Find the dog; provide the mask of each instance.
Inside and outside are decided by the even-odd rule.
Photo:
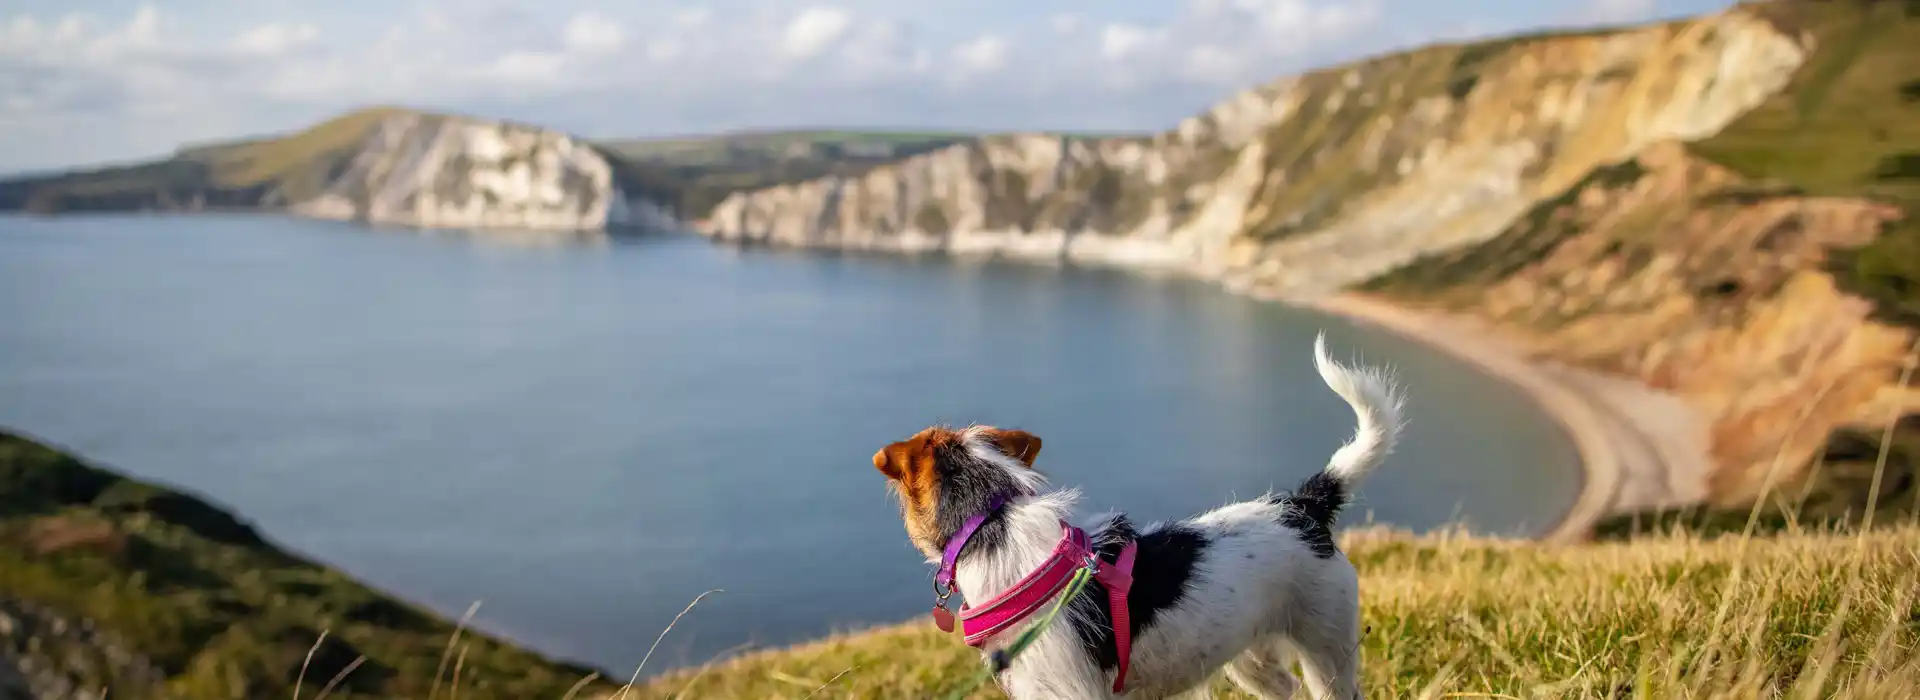
[[[1132,560],[1131,581],[1101,577],[1087,584],[996,678],[1013,700],[1206,697],[1206,683],[1221,667],[1236,686],[1263,700],[1289,699],[1302,684],[1289,670],[1297,658],[1313,700],[1359,700],[1360,630],[1357,570],[1335,544],[1332,527],[1358,482],[1393,450],[1402,426],[1403,398],[1391,377],[1379,368],[1345,366],[1330,359],[1322,333],[1314,341],[1314,362],[1320,378],[1353,409],[1358,421],[1353,437],[1334,452],[1323,470],[1305,479],[1295,490],[1228,505],[1183,520],[1138,528],[1121,513],[1099,516],[1078,527],[1092,566],[1110,576],[1123,558]],[[911,542],[946,573],[949,589],[936,577],[936,623],[946,628],[945,599],[957,589],[971,605],[1032,592],[1029,584],[1070,544],[1077,489],[1049,490],[1048,480],[1033,467],[1043,441],[1031,433],[982,425],[958,429],[935,426],[876,451],[871,461],[888,480]],[[1055,604],[1050,599],[1032,615],[976,644],[995,665],[1006,663],[1000,652]],[[976,625],[962,608],[963,632],[972,635]],[[1113,609],[1122,610],[1125,630],[1113,627]]]

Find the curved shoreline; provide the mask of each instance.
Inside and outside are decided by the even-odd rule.
[[[1298,304],[1391,332],[1471,364],[1520,390],[1558,423],[1573,444],[1580,461],[1581,487],[1572,505],[1558,523],[1537,538],[1550,544],[1587,540],[1598,520],[1620,512],[1697,501],[1703,494],[1708,463],[1703,445],[1694,444],[1691,417],[1677,400],[1636,383],[1569,368],[1547,366],[1486,335],[1467,335],[1471,329],[1461,320],[1412,310],[1358,294],[1349,293]],[[1654,425],[1648,415],[1664,420],[1680,418],[1680,427]],[[1667,406],[1647,406],[1653,402],[1665,402]]]

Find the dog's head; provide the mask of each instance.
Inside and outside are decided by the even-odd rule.
[[[936,426],[884,447],[872,455],[873,466],[889,479],[889,486],[899,500],[905,526],[913,543],[931,559],[939,559],[947,542],[968,517],[987,509],[996,495],[1010,498],[1034,494],[1044,480],[1032,467],[1041,447],[1041,439],[1025,431],[976,426],[958,430]]]

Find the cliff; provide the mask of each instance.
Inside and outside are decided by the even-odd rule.
[[[1677,395],[1709,421],[1715,465],[1710,496],[1717,505],[1738,506],[1770,487],[1805,477],[1817,454],[1837,466],[1814,491],[1828,515],[1858,514],[1869,497],[1911,510],[1913,465],[1920,459],[1920,399],[1900,379],[1920,317],[1920,250],[1914,220],[1920,141],[1920,12],[1912,3],[1775,0],[1684,21],[1611,31],[1541,35],[1419,49],[1296,76],[1248,91],[1151,138],[1078,141],[1039,136],[989,137],[849,177],[831,177],[735,195],[720,203],[702,230],[716,239],[789,245],[992,255],[1169,268],[1220,281],[1236,290],[1303,301],[1362,288],[1394,302],[1490,322],[1537,358],[1628,376]],[[1888,468],[1872,478],[1883,427],[1897,426]]]
[[[1079,142],[1045,135],[991,138],[922,156],[854,178],[830,178],[735,196],[721,203],[708,222],[716,237],[808,245],[978,252],[1179,267],[1246,285],[1322,292],[1360,281],[1424,253],[1484,240],[1518,217],[1533,200],[1564,187],[1595,166],[1623,158],[1658,140],[1708,135],[1782,86],[1805,56],[1797,42],[1754,17],[1736,13],[1620,33],[1530,38],[1424,49],[1319,71],[1250,90],[1153,138]]]
[[[289,203],[291,212],[307,216],[434,228],[503,228],[595,230],[611,224],[671,225],[672,218],[656,203],[629,200],[614,181],[614,169],[599,151],[566,135],[532,127],[431,115],[397,114],[380,120],[356,147],[343,169],[310,198]]]
[[[330,698],[430,697],[438,686],[457,684],[460,696],[496,698],[561,697],[572,689],[603,690],[611,686],[590,678],[591,670],[551,661],[471,630],[455,639],[455,624],[377,592],[332,569],[276,547],[236,516],[189,494],[131,480],[0,430],[0,699],[291,697],[297,682],[313,694],[333,682]],[[458,665],[446,662],[450,651],[461,655]]]
[[[643,165],[624,162],[593,145],[561,133],[530,126],[388,108],[361,110],[286,136],[184,149],[173,158],[153,163],[0,182],[0,209],[36,212],[264,209],[315,217],[421,227],[595,230],[615,225],[672,226],[676,223],[666,203],[678,195],[667,176]]]

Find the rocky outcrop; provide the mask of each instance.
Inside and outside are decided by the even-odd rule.
[[[430,228],[501,228],[593,230],[619,224],[661,225],[673,219],[655,203],[631,199],[616,185],[613,168],[598,150],[564,134],[531,127],[461,118],[405,113],[389,116],[372,129],[344,169],[317,196],[290,204],[291,211],[308,216]]]
[[[159,684],[166,676],[149,659],[131,649],[129,644],[85,621],[74,621],[46,607],[0,597],[0,700],[91,700],[107,696],[111,690],[136,695]]]
[[[810,246],[987,253],[1185,269],[1240,286],[1311,296],[1370,278],[1423,255],[1477,243],[1498,234],[1536,202],[1567,188],[1597,166],[1630,157],[1653,142],[1707,136],[1782,88],[1806,56],[1804,47],[1768,22],[1737,12],[1619,32],[1540,37],[1423,49],[1308,74],[1248,91],[1151,139],[1083,140],[1035,136],[998,137],[952,147],[857,176],[827,178],[731,196],[715,209],[704,229],[715,238]]]

